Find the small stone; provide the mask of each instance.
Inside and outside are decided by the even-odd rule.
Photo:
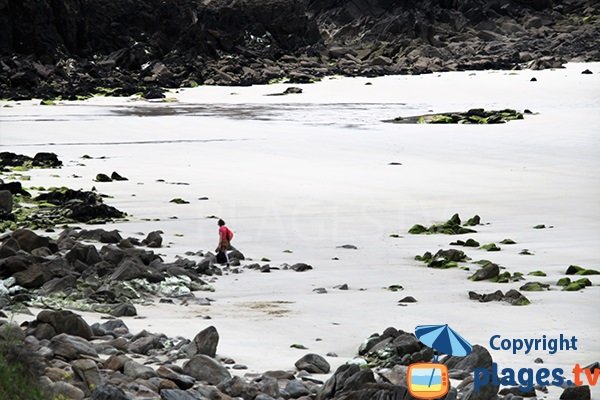
[[[526,291],[543,291],[548,290],[550,285],[549,284],[545,284],[538,282],[527,282],[527,283],[519,288],[519,290]]]
[[[111,315],[115,317],[130,316],[129,317],[137,315],[137,311],[135,307],[131,304],[124,304],[126,303],[118,305],[111,310],[110,315]]]
[[[115,171],[113,171],[110,178],[113,180],[118,181],[125,181],[129,180],[127,178],[122,176]]]
[[[587,74],[585,75],[589,74],[593,74],[593,72],[591,70],[587,69],[583,71],[582,70],[581,74]]]
[[[190,202],[182,199],[180,198],[174,198],[169,201],[170,203],[179,204],[190,204]]]
[[[414,297],[410,296],[407,296],[398,301],[398,303],[416,303],[417,301]]]
[[[102,173],[98,173],[95,179],[96,182],[112,182],[112,179],[107,175]]]
[[[293,265],[289,268],[297,272],[302,272],[310,270],[314,269],[313,268],[313,267],[307,264],[303,263],[297,263]]]

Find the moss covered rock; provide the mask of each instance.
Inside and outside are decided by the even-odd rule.
[[[550,285],[539,282],[529,282],[524,285],[520,287],[520,290],[525,291],[543,291],[548,290]]]
[[[531,271],[533,272],[528,273],[528,275],[533,276],[544,277],[548,275],[545,272],[538,270],[535,271]]]
[[[441,224],[434,224],[428,227],[428,228],[420,224],[416,224],[411,227],[408,232],[412,234],[445,234],[452,235],[472,233],[476,233],[476,231],[472,229],[466,228],[461,225],[461,220],[459,214],[454,214],[450,219],[445,222]]]
[[[508,121],[523,119],[523,113],[517,111],[512,109],[496,110],[491,110],[487,111],[482,108],[477,108],[462,112],[428,114],[405,117],[400,117],[390,120],[385,120],[384,122],[411,124],[498,124],[504,123]]]
[[[499,247],[494,243],[490,243],[480,246],[480,249],[488,251],[499,251],[502,249]]]

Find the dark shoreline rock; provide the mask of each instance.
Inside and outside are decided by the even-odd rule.
[[[498,124],[505,123],[512,120],[518,120],[523,119],[523,113],[511,109],[497,110],[472,109],[465,112],[457,112],[430,114],[406,117],[400,117],[390,120],[382,121],[384,122],[403,124]]]
[[[335,1],[304,0],[212,1],[174,0],[168,3],[157,0],[133,0],[126,2],[63,0],[7,0],[0,10],[5,34],[0,36],[0,98],[20,100],[34,97],[44,99],[44,104],[53,104],[56,99],[78,100],[94,95],[127,96],[137,94],[147,99],[164,99],[164,88],[193,87],[200,85],[241,85],[262,84],[285,79],[289,83],[309,83],[329,75],[360,76],[370,77],[394,74],[417,74],[446,71],[529,68],[533,69],[558,68],[565,62],[576,58],[580,61],[600,61],[598,48],[600,19],[589,16],[600,14],[597,4],[569,0],[561,3],[546,1],[485,2],[480,0],[453,1],[427,0],[419,2],[394,2],[385,0]]]

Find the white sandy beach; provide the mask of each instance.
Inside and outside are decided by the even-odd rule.
[[[571,263],[600,270],[600,64],[569,64],[567,70],[470,72],[374,78],[340,78],[309,85],[277,85],[245,87],[201,87],[170,93],[178,102],[163,103],[106,98],[48,106],[26,101],[0,109],[0,150],[32,155],[39,151],[54,151],[66,166],[59,170],[32,170],[26,186],[64,186],[89,190],[92,186],[113,197],[105,202],[130,214],[130,220],[103,227],[119,229],[124,237],[160,229],[171,247],[159,249],[167,261],[188,251],[214,250],[218,237],[214,215],[224,218],[235,233],[234,245],[255,261],[267,256],[270,266],[304,261],[315,268],[309,272],[275,271],[267,275],[250,270],[217,278],[214,293],[196,293],[216,300],[211,307],[164,305],[137,307],[144,319],[124,319],[132,331],[146,330],[190,338],[208,325],[215,325],[221,336],[218,352],[255,371],[290,368],[305,351],[290,348],[291,343],[301,343],[315,353],[337,352],[338,358],[327,357],[334,368],[354,357],[363,339],[390,326],[411,331],[417,325],[447,323],[472,343],[485,345],[500,366],[537,368],[532,360],[541,356],[547,368],[560,367],[570,371],[574,363],[587,365],[600,359],[600,344],[597,333],[600,324],[598,276],[589,276],[594,285],[580,292],[562,292],[555,284]],[[546,271],[547,277],[527,277],[527,281],[551,283],[552,291],[524,293],[533,304],[517,308],[501,302],[479,303],[467,299],[469,289],[481,293],[518,288],[525,282],[504,284],[468,281],[468,271],[428,269],[413,256],[448,247],[449,242],[470,237],[487,244],[511,237],[518,243],[495,252],[460,247],[473,259],[490,259],[512,272]],[[532,110],[536,114],[503,125],[395,125],[380,120],[429,112],[465,111],[471,108]],[[511,338],[557,337],[560,333],[578,338],[579,349],[550,355],[541,351],[521,356],[489,349],[489,338],[496,334]],[[444,221],[457,211],[464,220],[478,213],[484,223],[474,235],[408,235],[410,226]],[[93,183],[95,175],[114,171],[130,179],[125,182]],[[289,86],[303,87],[304,94],[271,97],[264,94],[281,92]],[[409,294],[419,301],[400,308],[396,301]],[[393,293],[383,288],[398,283],[406,290]],[[168,202],[177,196],[191,202],[182,206]],[[358,251],[335,248],[346,243],[358,246]],[[89,323],[101,320],[99,315],[84,314]],[[332,288],[343,282],[351,287],[347,292]],[[312,292],[318,286],[328,289],[327,295]],[[552,229],[531,229],[536,224],[552,225]],[[530,249],[534,256],[518,255],[522,249]],[[107,159],[81,160],[83,154]],[[587,67],[594,75],[580,74]]]

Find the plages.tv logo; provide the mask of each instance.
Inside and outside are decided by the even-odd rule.
[[[437,399],[442,398],[448,393],[450,386],[447,367],[437,362],[438,356],[436,353],[433,362],[427,363],[417,363],[409,365],[407,373],[407,386],[411,396],[418,399]],[[471,344],[446,324],[444,325],[427,325],[417,326],[415,330],[416,337],[425,345],[435,350],[439,353],[454,356],[463,357],[471,353],[472,349]]]

